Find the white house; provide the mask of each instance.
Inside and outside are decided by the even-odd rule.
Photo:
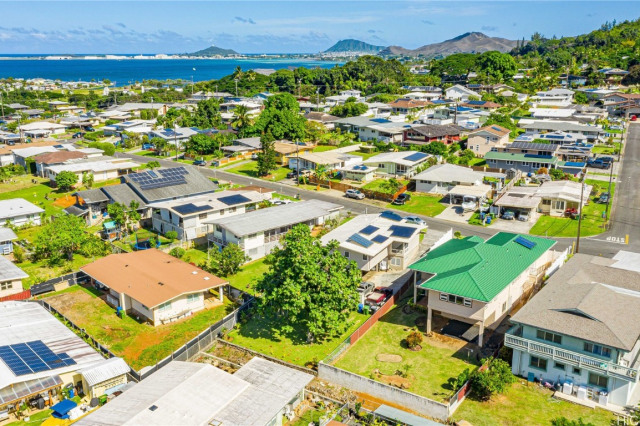
[[[162,234],[171,231],[177,231],[179,240],[191,240],[206,236],[208,227],[206,221],[223,217],[227,217],[245,213],[256,209],[260,202],[271,199],[272,191],[261,192],[250,190],[226,190],[226,191],[194,196],[181,199],[152,203],[148,205],[152,210],[152,223],[153,229]]]
[[[83,159],[71,160],[61,164],[44,167],[44,174],[51,182],[55,182],[57,175],[63,171],[72,172],[78,177],[78,182],[82,182],[83,175],[88,174],[92,174],[95,182],[100,182],[117,178],[132,171],[141,165],[126,158],[118,158],[106,156],[103,157],[96,157]]]
[[[482,185],[485,177],[490,177],[498,179],[505,179],[505,174],[475,171],[470,168],[447,163],[435,165],[412,177],[411,180],[415,180],[416,192],[430,193],[446,195],[455,187],[460,185],[473,186]]]
[[[93,284],[99,287],[107,289],[108,293],[106,300],[110,305],[121,308],[126,312],[142,317],[155,326],[178,320],[206,308],[206,304],[217,304],[209,290],[216,289],[222,302],[222,289],[228,282],[192,265],[159,250],[154,248],[127,253],[112,254],[79,268],[90,277]]]
[[[427,161],[430,155],[425,153],[414,151],[401,151],[397,152],[388,152],[378,154],[363,161],[364,165],[377,168],[377,173],[395,176],[400,176],[408,178],[416,174],[418,167]]]
[[[328,233],[321,238],[323,245],[335,239],[340,245],[340,252],[347,258],[356,262],[362,272],[392,269],[401,270],[406,268],[410,263],[414,261],[418,254],[420,239],[420,231],[426,227],[404,222],[401,215],[384,213],[359,215]]]
[[[510,319],[514,326],[505,334],[505,345],[513,349],[512,370],[514,374],[561,384],[560,397],[567,395],[597,407],[622,411],[622,407],[636,407],[640,399],[640,389],[637,384],[640,374],[640,274],[638,267],[640,260],[638,253],[620,252],[612,259],[577,253],[566,264],[551,276],[544,288]]]
[[[4,224],[4,223],[8,222],[17,227],[29,224],[35,226],[41,225],[40,215],[45,210],[22,198],[13,198],[15,199],[0,200],[0,223]]]
[[[353,166],[362,163],[362,157],[334,150],[330,151],[318,152],[305,152],[294,157],[289,158],[289,162],[288,167],[292,169],[302,169],[304,168],[314,170],[319,166],[325,166],[329,171]]]
[[[574,91],[566,89],[557,88],[546,91],[541,91],[531,98],[531,103],[538,106],[561,107],[566,107],[572,104],[573,100]]]
[[[64,134],[66,130],[66,126],[59,124],[50,122],[42,121],[24,124],[18,127],[20,131],[25,137],[32,138],[39,138],[48,137],[52,135]]]
[[[445,90],[445,98],[458,101],[468,101],[471,96],[478,99],[482,98],[480,94],[461,85],[457,84]]]
[[[207,240],[222,248],[229,244],[236,244],[253,260],[261,258],[269,254],[274,247],[278,245],[281,237],[297,224],[305,224],[312,228],[317,225],[321,225],[328,219],[337,217],[344,206],[336,204],[313,199],[258,210],[235,216],[215,219],[206,221],[211,225]]]

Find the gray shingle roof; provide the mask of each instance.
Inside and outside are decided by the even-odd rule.
[[[29,276],[23,270],[18,267],[5,257],[0,256],[0,281],[10,281],[10,280],[27,278]]]
[[[412,126],[411,130],[412,130],[425,136],[430,137],[455,136],[460,135],[463,129],[462,127],[453,124],[441,125],[437,125],[434,124],[430,125],[420,125]]]
[[[124,178],[127,184],[143,199],[145,203],[150,203],[156,201],[167,200],[175,198],[182,198],[188,196],[213,192],[219,187],[199,172],[196,168],[184,165],[183,167],[189,172],[184,175],[186,182],[185,184],[180,184],[151,189],[142,189],[139,183],[133,182],[130,175],[125,175]],[[161,171],[164,169],[157,169]]]
[[[88,204],[103,202],[107,202],[109,199],[105,193],[100,189],[87,189],[89,190],[78,191],[74,194],[85,200],[84,201]]]
[[[14,231],[12,229],[5,227],[0,227],[0,241],[10,241],[17,240],[18,238]]]
[[[629,351],[633,348],[640,336],[640,273],[614,267],[616,260],[582,254],[576,254],[550,278],[546,286],[517,313],[513,316],[512,321],[593,342]]]
[[[112,185],[101,188],[101,189],[107,196],[111,201],[120,203],[128,206],[132,201],[136,201],[140,206],[145,206],[145,201],[137,194],[126,184],[120,184],[118,185]]]
[[[206,221],[208,223],[219,225],[227,230],[237,236],[244,236],[272,229],[296,224],[309,221],[329,214],[343,208],[342,205],[316,200],[307,200],[258,210],[251,212],[239,215]]]
[[[43,209],[26,200],[22,198],[12,198],[14,199],[0,200],[0,220],[26,215],[35,214],[39,214],[45,211]]]

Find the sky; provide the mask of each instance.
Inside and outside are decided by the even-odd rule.
[[[547,37],[577,35],[599,28],[606,21],[634,20],[640,18],[640,2],[588,1],[454,1],[303,1],[112,1],[23,1],[0,1],[0,54],[69,53],[189,53],[212,45],[233,49],[241,53],[315,53],[325,50],[341,39],[352,38],[383,46],[396,45],[412,48],[449,39],[466,32],[477,31],[493,36],[511,39],[528,39],[536,31]]]

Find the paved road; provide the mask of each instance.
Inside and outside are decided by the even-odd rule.
[[[625,196],[624,185],[618,184],[613,211],[617,217],[618,213],[622,212],[621,222],[615,221],[611,231],[593,238],[582,238],[580,244],[580,252],[608,257],[612,257],[621,249],[640,251],[640,200],[629,195]],[[205,167],[199,167],[200,171],[206,176],[243,185],[255,184],[272,189],[279,193],[290,196],[295,196],[299,194],[302,199],[317,199],[341,204],[348,210],[355,213],[370,213],[381,212],[383,208],[364,202],[336,196],[332,193],[311,191],[284,184],[257,179]],[[498,232],[492,229],[450,222],[445,220],[422,216],[431,230],[446,231],[451,228],[465,235],[477,235],[486,239]],[[635,166],[640,160],[640,143],[635,139],[640,139],[640,124],[630,130],[628,140],[633,142],[627,148],[622,172],[618,178],[620,179],[632,173],[637,174]],[[607,241],[607,237],[615,236],[624,239],[625,234],[629,234],[634,247]],[[125,153],[116,153],[116,156],[131,158],[138,162],[144,163],[158,159]],[[562,238],[555,238],[558,242],[556,248],[561,250],[572,245],[576,239]],[[160,160],[163,166],[170,167],[175,167],[182,164],[169,160]],[[634,213],[628,212],[625,206],[632,202],[639,208]],[[630,225],[621,229],[624,222]],[[633,218],[633,214],[638,215],[637,219]],[[638,225],[633,225],[635,219]]]

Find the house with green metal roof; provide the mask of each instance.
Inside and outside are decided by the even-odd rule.
[[[459,321],[478,327],[478,345],[482,346],[484,329],[497,327],[519,302],[533,292],[541,283],[546,271],[553,261],[555,253],[551,249],[557,242],[543,238],[504,232],[499,232],[486,241],[477,236],[450,240],[430,252],[424,257],[409,267],[414,273],[414,302],[427,307],[427,334],[431,331],[433,314]]]

